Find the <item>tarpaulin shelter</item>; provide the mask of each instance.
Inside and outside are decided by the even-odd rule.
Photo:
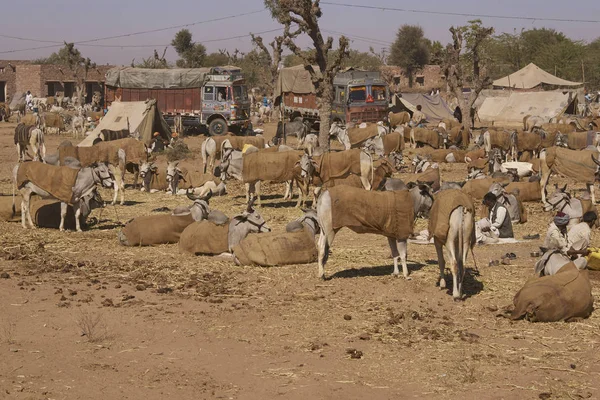
[[[124,67],[118,67],[107,70],[105,84],[112,87],[129,88],[154,89],[183,88],[198,88],[202,87],[207,76],[212,72],[212,68],[191,68],[185,69],[181,68],[167,69],[155,69]]]
[[[274,94],[275,99],[283,93],[291,92],[298,94],[304,94],[315,93],[315,88],[312,82],[311,76],[309,71],[305,69],[304,65],[296,65],[298,66],[289,67],[280,69],[277,79]],[[313,69],[320,75],[320,70],[318,66],[313,66]]]
[[[171,134],[171,130],[162,115],[156,104],[156,100],[146,100],[148,101],[128,102],[113,102],[107,114],[100,120],[99,125],[77,146],[92,146],[95,139],[101,136],[103,130],[114,131],[129,130],[130,133],[139,132],[141,141],[150,146],[153,139],[153,133],[158,132],[163,139],[170,140]]]
[[[438,94],[433,95],[416,93],[402,93],[401,97],[397,96],[395,98],[395,104],[390,110],[394,112],[407,111],[412,115],[416,110],[417,105],[422,105],[422,111],[426,116],[428,121],[435,122],[448,118],[453,119],[453,110],[451,110],[443,98]]]
[[[481,121],[491,123],[495,125],[512,125],[517,124],[522,125],[523,118],[528,115],[537,116],[541,117],[547,120],[561,115],[566,112],[572,113],[576,102],[576,94],[573,92],[549,91],[536,91],[534,92],[513,92],[506,96],[502,96],[486,97],[478,110],[478,115]]]
[[[559,78],[543,70],[533,63],[531,63],[523,68],[505,77],[498,79],[493,82],[493,87],[498,88],[529,89],[550,87],[569,88],[573,88],[583,85],[583,83],[570,81]]]

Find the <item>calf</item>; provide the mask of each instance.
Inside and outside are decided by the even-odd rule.
[[[215,169],[215,175],[220,177],[221,181],[226,181],[231,178],[238,180],[243,182],[243,167],[244,165],[242,152],[231,148],[225,148],[220,166]],[[245,183],[246,199],[249,203],[251,198],[258,197],[258,203],[261,207],[260,192],[260,181],[253,183]],[[258,149],[250,150],[251,151],[258,151]]]
[[[137,217],[127,222],[123,229],[119,233],[118,237],[121,244],[125,246],[148,246],[171,243],[178,243],[181,235],[185,228],[194,222],[193,214],[190,213],[182,215],[149,215]]]
[[[411,117],[409,113],[405,111],[404,111],[397,113],[389,112],[387,119],[390,129],[394,129],[398,126],[408,126]]]
[[[211,174],[207,174],[181,167],[179,161],[176,161],[168,163],[166,173],[166,180],[173,195],[180,194],[186,194],[188,189],[192,189],[203,195],[210,192],[215,195],[221,195],[225,194],[226,188],[224,183],[218,178]]]

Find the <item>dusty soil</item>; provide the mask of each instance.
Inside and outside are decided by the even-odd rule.
[[[480,274],[474,273],[472,259],[465,282],[468,298],[460,303],[435,286],[438,270],[434,246],[409,245],[410,281],[390,276],[392,269],[386,238],[341,231],[336,239],[327,268],[328,280],[318,281],[316,264],[273,268],[239,267],[221,259],[181,255],[176,244],[147,248],[123,248],[116,239],[121,223],[157,208],[188,204],[187,198],[156,194],[152,195],[128,189],[125,205],[92,212],[100,222],[81,234],[44,229],[23,230],[19,224],[0,222],[0,398],[31,399],[262,399],[375,399],[426,398],[511,399],[598,398],[599,355],[595,346],[600,342],[598,313],[580,323],[535,324],[505,319],[505,309],[511,307],[513,296],[531,274],[534,261],[528,254],[540,245],[540,240],[501,246],[479,246],[474,250]],[[284,185],[266,185],[262,214],[272,229],[282,231],[286,223],[302,213],[282,198]],[[10,194],[10,171],[17,159],[12,139],[14,124],[0,123],[0,192]],[[530,232],[544,235],[550,216],[537,204],[528,204],[529,223],[515,228],[518,240]],[[227,197],[211,199],[211,206],[231,215],[243,210],[243,186],[231,182]],[[462,180],[465,175],[465,164],[445,165],[441,171],[445,180]],[[511,265],[487,266],[508,251],[519,256]],[[66,137],[46,136],[49,153]],[[184,139],[197,152],[204,137]],[[597,276],[593,273],[594,295],[598,301]],[[419,221],[417,229],[425,228],[427,221]],[[273,135],[274,125],[267,126],[267,134]],[[112,194],[103,190],[105,200]]]

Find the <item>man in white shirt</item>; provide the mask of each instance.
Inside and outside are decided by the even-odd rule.
[[[570,248],[568,236],[567,226],[570,220],[570,216],[562,212],[558,212],[549,227],[547,233],[543,246],[544,249],[549,250],[557,250],[566,255]]]
[[[584,214],[581,222],[570,229],[568,233],[568,240],[571,250],[569,255],[574,257],[573,261],[579,269],[584,269],[588,263],[584,257],[590,252],[586,249],[589,247],[591,238],[591,229],[596,222],[597,218],[596,212],[590,211]]]
[[[510,238],[514,237],[511,219],[505,206],[497,202],[497,197],[492,193],[488,193],[484,196],[483,203],[490,210],[488,218],[484,218],[476,222],[476,241],[481,244],[498,243],[498,238]]]
[[[30,91],[27,91],[26,94],[25,99],[26,105],[28,108],[32,108],[33,104],[33,96]]]

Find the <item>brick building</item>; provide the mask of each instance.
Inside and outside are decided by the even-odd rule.
[[[428,92],[434,89],[440,89],[440,93],[446,90],[446,81],[441,66],[437,65],[426,65],[423,69],[416,72],[414,76],[413,87],[409,89],[409,81],[403,70],[397,66],[386,65],[381,67],[382,76],[386,79],[392,91],[401,91]]]
[[[75,91],[76,80],[67,66],[46,64],[34,64],[30,61],[16,60],[0,60],[0,102],[6,101],[7,95],[12,99],[15,95],[24,93],[28,90],[36,97],[44,97],[53,96],[58,92],[63,92],[66,97],[71,97]],[[86,82],[86,87],[87,97],[86,102],[90,102],[94,91],[99,91],[103,94],[103,84],[105,80],[105,73],[113,66],[99,66],[88,71]]]

